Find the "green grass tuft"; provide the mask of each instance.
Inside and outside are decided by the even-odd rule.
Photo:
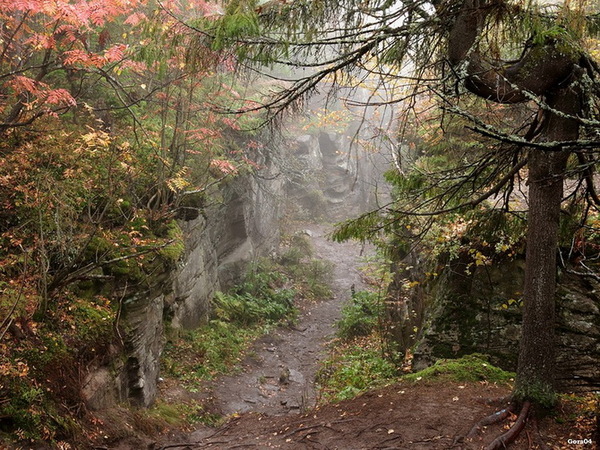
[[[350,342],[335,341],[332,347],[332,353],[328,359],[322,363],[317,375],[317,381],[320,387],[321,399],[326,402],[331,401],[335,402],[350,399],[369,390],[394,381],[398,376],[398,370],[395,364],[383,354],[381,347],[381,338],[374,334],[370,336],[356,339]]]
[[[476,354],[463,356],[461,359],[443,359],[439,360],[432,366],[415,373],[410,374],[403,376],[404,380],[416,382],[422,380],[447,380],[463,382],[469,382],[484,381],[502,383],[506,383],[514,381],[515,373],[505,371],[490,364],[484,355]]]
[[[337,322],[338,332],[338,336],[344,339],[350,339],[361,336],[368,336],[376,331],[383,317],[384,309],[383,303],[377,293],[365,291],[359,291],[352,294],[351,299],[344,306],[342,310],[342,318]]]

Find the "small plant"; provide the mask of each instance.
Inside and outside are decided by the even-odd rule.
[[[302,261],[313,256],[313,251],[312,245],[305,232],[300,232],[293,235],[286,239],[284,238],[287,242],[287,249],[280,255],[279,262],[283,267],[301,264]]]
[[[331,281],[333,270],[333,266],[331,262],[312,258],[313,251],[311,243],[305,234],[294,234],[289,240],[287,249],[280,255],[279,260],[280,270],[287,274],[299,296],[303,298],[314,299],[323,299],[328,298],[332,295],[331,286]]]
[[[333,265],[328,261],[315,259],[295,266],[288,267],[287,269],[292,275],[295,281],[295,286],[301,297],[312,299],[325,299],[330,297],[332,294],[330,279],[331,280]]]
[[[272,324],[277,322],[287,316],[293,314],[294,310],[293,302],[295,294],[294,290],[286,289],[272,291],[271,296],[265,296],[255,297],[249,294],[225,294],[218,292],[213,299],[214,313],[217,319],[245,326],[249,326],[259,324]]]
[[[337,322],[338,332],[338,339],[333,342],[331,356],[323,363],[317,375],[317,380],[321,388],[321,394],[324,401],[339,401],[352,398],[363,392],[390,382],[396,379],[399,372],[389,348],[389,344],[384,336],[383,321],[385,307],[378,293],[367,291],[353,292],[350,300],[343,306],[341,319]]]
[[[290,266],[299,265],[304,257],[305,257],[305,253],[299,248],[295,247],[291,247],[280,256],[280,263],[284,266]]]
[[[384,305],[377,293],[365,291],[359,291],[352,294],[349,302],[342,308],[342,317],[337,324],[338,328],[338,336],[344,339],[350,339],[361,336],[369,336],[376,330],[381,322],[384,311]]]
[[[352,398],[359,394],[368,390],[388,383],[396,379],[398,375],[398,369],[383,353],[381,347],[381,341],[377,335],[356,339],[350,343],[344,343],[336,340],[332,354],[322,365],[317,375],[317,381],[320,386],[322,399],[326,402],[331,401],[340,401]]]
[[[164,373],[181,381],[191,391],[197,391],[200,381],[211,379],[220,374],[230,372],[234,366],[240,362],[241,357],[252,341],[262,333],[262,329],[258,327],[248,328],[220,320],[211,320],[208,324],[195,330],[182,332],[179,337],[168,342],[165,348],[165,352],[162,362]]]

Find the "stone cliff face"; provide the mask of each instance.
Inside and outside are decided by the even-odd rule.
[[[340,133],[324,130],[312,134],[300,135],[292,144],[292,150],[299,169],[292,172],[286,190],[289,199],[297,204],[305,218],[341,220],[352,217],[376,207],[377,200],[376,196],[386,192],[387,188],[380,175],[387,169],[388,163],[384,155],[368,152],[352,141],[354,134],[351,126],[347,133]]]
[[[374,182],[386,167],[385,158],[351,147],[352,133],[321,132],[301,136],[291,143],[290,152],[278,168],[264,168],[258,176],[240,176],[220,188],[213,196],[219,203],[194,210],[193,201],[185,203],[187,210],[178,223],[184,234],[185,250],[175,270],[169,268],[153,277],[144,288],[139,286],[126,288],[121,300],[120,333],[121,347],[113,349],[112,366],[97,367],[87,378],[83,392],[90,408],[101,410],[117,400],[148,407],[155,399],[160,369],[160,359],[165,339],[165,327],[189,329],[196,327],[208,319],[211,299],[216,291],[228,289],[238,281],[249,262],[276,249],[278,243],[280,211],[283,207],[293,205],[302,210],[305,219],[343,220],[375,205]]]
[[[413,367],[418,370],[430,365],[438,358],[452,358],[476,352],[489,355],[492,363],[509,370],[516,370],[521,321],[521,307],[520,303],[524,272],[524,260],[518,259],[493,266],[480,266],[470,271],[466,271],[469,261],[458,258],[448,263],[435,280],[428,282],[400,301],[392,313],[395,319],[401,323],[398,339],[405,349],[412,347],[414,351]],[[569,391],[587,391],[600,389],[600,284],[595,280],[563,273],[559,275],[557,294],[557,378],[561,387]],[[419,333],[414,336],[415,326]]]
[[[276,248],[279,232],[279,220],[283,182],[277,178],[267,181],[250,178],[236,180],[225,188],[220,206],[211,208],[207,214],[181,224],[185,235],[186,251],[180,264],[180,268],[174,276],[173,295],[168,307],[168,313],[172,315],[171,325],[176,328],[194,328],[207,319],[209,311],[209,300],[216,291],[230,287],[238,281],[248,263],[260,255],[264,255]]]
[[[100,367],[89,374],[82,392],[90,408],[99,409],[109,406],[116,401],[126,401],[139,406],[150,406],[155,399],[160,367],[160,359],[165,339],[165,325],[175,328],[193,328],[207,320],[210,308],[210,301],[215,291],[227,288],[237,281],[248,263],[257,257],[273,250],[278,242],[278,224],[282,182],[276,177],[264,177],[270,181],[249,176],[236,178],[220,189],[220,203],[206,209],[204,215],[194,214],[181,221],[180,226],[184,233],[185,251],[175,270],[166,270],[152,278],[147,287],[131,289],[121,300],[120,330],[121,348],[113,350],[113,360],[111,366]]]

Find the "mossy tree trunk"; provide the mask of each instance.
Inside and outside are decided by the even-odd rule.
[[[518,61],[507,63],[487,57],[480,52],[477,42],[494,4],[485,0],[465,0],[450,33],[448,53],[449,61],[458,73],[464,74],[464,86],[477,96],[496,102],[512,104],[528,101],[535,97],[546,104],[540,108],[540,122],[533,124],[528,138],[541,142],[567,141],[578,138],[579,122],[570,118],[581,110],[580,94],[576,88],[577,52],[565,51],[563,43],[551,39],[529,46]],[[529,204],[522,334],[515,392],[516,399],[550,406],[554,401],[555,352],[554,348],[555,320],[556,258],[561,203],[563,195],[563,184],[569,152],[557,147],[550,149],[531,148],[528,157],[529,181]]]

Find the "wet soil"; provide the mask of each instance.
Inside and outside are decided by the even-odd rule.
[[[222,377],[207,386],[207,392],[199,394],[205,401],[209,401],[213,410],[230,417],[225,424],[217,428],[201,426],[185,433],[174,431],[153,439],[137,438],[121,442],[115,449],[162,449],[191,450],[207,448],[222,449],[344,449],[482,449],[504,430],[505,423],[488,427],[473,441],[467,441],[463,438],[477,421],[505,406],[502,402],[510,392],[510,386],[486,383],[462,383],[438,381],[402,382],[375,390],[349,401],[314,407],[317,395],[314,380],[319,362],[324,357],[344,300],[350,297],[352,288],[359,290],[365,288],[359,269],[365,250],[355,243],[336,244],[326,239],[328,228],[314,225],[305,228],[315,247],[316,256],[334,262],[334,297],[303,305],[299,320],[295,326],[276,330],[257,341],[245,360],[243,372]],[[574,446],[571,442],[587,442],[591,437],[589,429],[580,430],[570,422],[559,423],[551,416],[540,422],[540,432],[546,447],[552,449],[594,449],[598,442]],[[540,449],[529,427],[510,449]],[[166,385],[163,395],[185,399],[190,393]]]
[[[438,449],[465,448],[462,438],[478,418],[492,411],[494,407],[486,404],[487,399],[505,395],[507,388],[494,385],[471,386],[453,383],[449,384],[398,385],[373,391],[352,400],[326,406],[301,415],[281,417],[256,414],[249,414],[235,418],[221,428],[210,433],[198,432],[191,434],[189,443],[181,448],[254,449],[278,448],[287,449],[338,449],[342,450],[375,449]]]
[[[473,440],[463,438],[480,419],[493,413],[503,406],[503,400],[510,392],[510,387],[485,383],[438,382],[400,383],[372,391],[351,400],[325,406],[300,415],[274,416],[254,413],[244,414],[233,418],[219,429],[199,430],[184,439],[153,447],[159,449],[195,450],[204,448],[221,449],[266,449],[275,448],[291,450],[302,449],[355,450],[386,449],[409,450],[482,449],[507,428],[507,422],[487,427]],[[589,430],[578,430],[572,422],[558,423],[550,416],[540,422],[540,437],[546,448],[556,450],[597,449]],[[542,449],[535,434],[529,425],[515,443],[508,448],[515,450]]]
[[[342,305],[351,295],[351,289],[361,290],[366,288],[358,268],[365,263],[363,256],[369,250],[354,242],[338,243],[327,240],[327,234],[331,229],[321,225],[307,225],[299,232],[307,235],[313,244],[314,257],[333,262],[333,294],[331,298],[302,304],[298,321],[294,326],[277,329],[257,341],[245,360],[242,373],[221,377],[209,385],[213,400],[213,408],[222,415],[249,412],[257,412],[273,415],[295,413],[314,407],[317,399],[317,392],[314,380],[320,361],[326,357],[326,346],[335,333],[335,323],[339,318]]]

